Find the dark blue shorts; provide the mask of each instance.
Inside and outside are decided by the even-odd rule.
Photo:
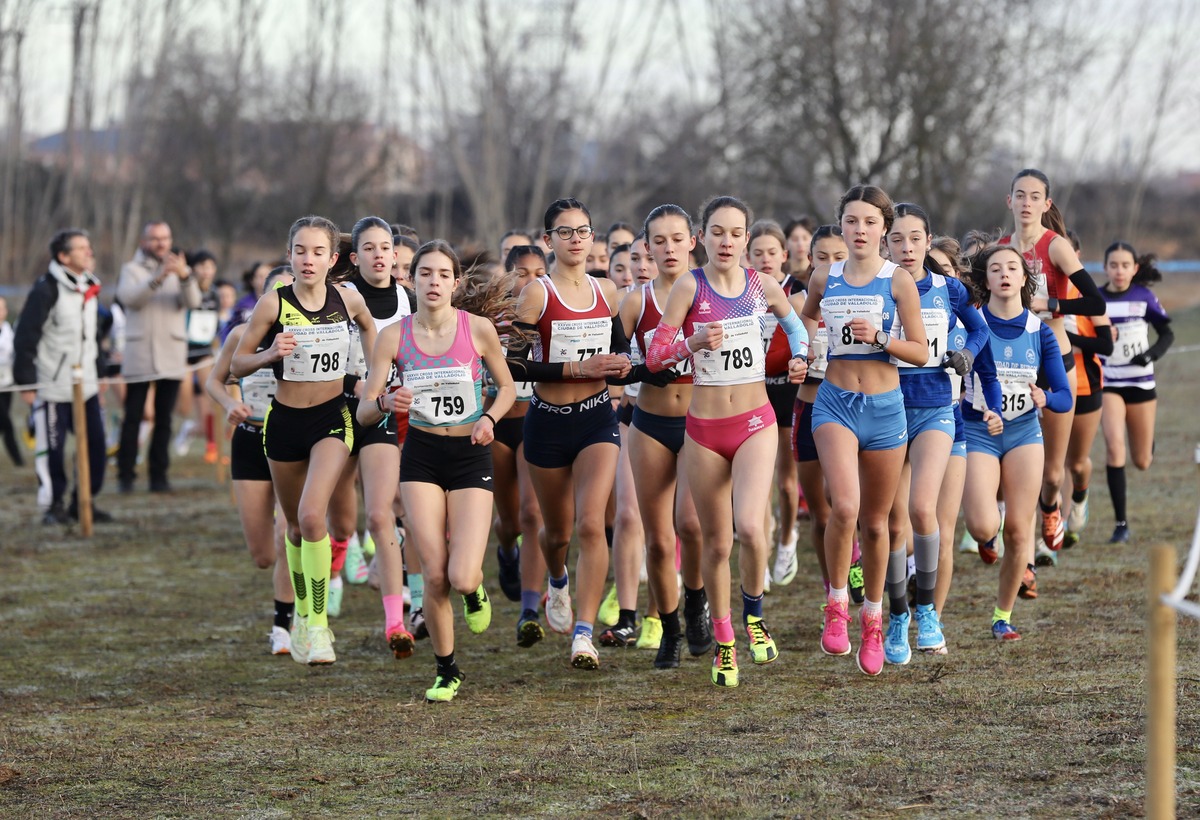
[[[674,417],[664,416],[647,412],[639,407],[635,406],[633,411],[632,422],[631,426],[637,429],[644,434],[657,441],[677,456],[680,452],[684,442],[686,426],[686,416]]]
[[[524,445],[526,462],[534,466],[551,469],[570,466],[582,450],[591,445],[605,443],[620,447],[620,434],[615,410],[606,389],[579,402],[563,405],[556,405],[544,401],[535,393],[530,401],[530,407],[524,419]]]

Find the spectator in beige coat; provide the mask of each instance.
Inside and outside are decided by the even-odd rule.
[[[143,230],[139,249],[132,260],[123,265],[118,282],[117,297],[126,314],[125,345],[121,374],[127,381],[126,393],[118,456],[119,491],[127,493],[133,489],[138,451],[138,435],[149,388],[154,385],[154,420],[148,455],[150,492],[170,492],[168,479],[171,421],[182,378],[191,376],[186,371],[187,351],[186,312],[200,305],[200,292],[183,255],[173,250],[171,228],[166,222],[156,221],[147,224]]]

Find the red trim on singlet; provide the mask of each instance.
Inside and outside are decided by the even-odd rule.
[[[1033,268],[1035,272],[1046,277],[1046,284],[1049,298],[1062,299],[1069,298],[1069,291],[1072,286],[1069,277],[1060,270],[1053,262],[1050,257],[1049,250],[1051,243],[1060,235],[1048,228],[1041,236],[1032,250],[1022,254]],[[1001,238],[997,244],[1010,245],[1013,237],[1009,235]],[[1064,314],[1056,312],[1052,315],[1057,318]]]

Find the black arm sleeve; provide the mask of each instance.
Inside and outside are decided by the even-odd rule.
[[[54,281],[47,276],[42,276],[31,290],[20,315],[14,334],[14,358],[13,377],[17,385],[35,384],[37,380],[36,361],[37,349],[42,337],[44,326],[57,299],[58,291]]]
[[[1094,327],[1096,337],[1085,336],[1068,331],[1067,335],[1071,345],[1088,354],[1109,356],[1113,351],[1113,344],[1112,329],[1110,325],[1102,325]]]
[[[508,340],[506,359],[514,381],[543,382],[560,382],[565,380],[563,363],[546,363],[529,360],[532,346],[530,342],[515,335]],[[522,322],[514,322],[514,327],[524,331],[531,336],[537,333],[536,325]]]
[[[1149,355],[1152,361],[1156,361],[1163,356],[1174,341],[1175,337],[1171,328],[1169,320],[1160,324],[1156,323],[1154,326],[1157,333],[1157,339],[1153,345],[1146,351]]]
[[[618,355],[630,356],[631,352],[631,347],[630,342],[624,330],[622,322],[619,315],[612,317],[612,326],[610,338],[610,353]]]
[[[1058,299],[1057,312],[1065,314],[1092,316],[1105,314],[1106,308],[1106,303],[1091,275],[1083,268],[1069,275],[1070,281],[1079,291],[1081,296],[1074,299]]]

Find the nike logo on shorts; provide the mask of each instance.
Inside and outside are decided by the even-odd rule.
[[[492,476],[483,476],[481,480],[485,482],[491,481],[492,480]]]

